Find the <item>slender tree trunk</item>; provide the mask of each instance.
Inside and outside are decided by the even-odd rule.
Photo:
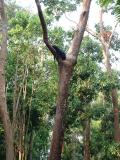
[[[85,121],[84,126],[85,124],[84,129],[84,160],[90,160],[90,120],[89,119]]]
[[[7,110],[6,109],[7,106],[6,105],[4,101],[3,103],[3,99],[4,99],[6,98],[2,96],[1,91],[1,84],[0,86],[0,96],[1,94],[0,101],[0,113],[3,124],[4,129],[5,133],[6,150],[6,160],[13,160],[14,158],[14,152],[13,141],[12,128],[8,114]],[[1,78],[1,73],[0,75],[0,80]]]
[[[112,97],[113,108],[114,116],[114,130],[115,128],[114,134],[114,138],[116,142],[120,142],[120,135],[119,120],[119,108],[118,104],[117,91],[116,89],[112,89],[111,95]]]
[[[109,51],[111,43],[112,38],[114,33],[115,27],[116,29],[117,24],[116,24],[114,29],[112,33],[111,32],[111,36],[109,36],[108,38],[107,33],[104,29],[103,21],[102,17],[103,19],[103,10],[101,7],[100,14],[100,36],[97,36],[97,34],[93,32],[89,29],[87,27],[87,31],[92,35],[98,39],[99,39],[100,43],[101,42],[103,49],[103,58],[104,56],[106,70],[110,77],[111,79],[112,74],[111,76],[112,71],[110,61],[110,55]],[[118,101],[117,90],[115,87],[113,90],[112,88],[111,95],[113,108],[114,118],[114,138],[115,142],[120,142],[120,135],[119,120],[119,108]]]
[[[30,134],[29,144],[28,148],[29,146],[28,151],[27,160],[32,160],[32,155],[33,143],[33,130]]]
[[[25,136],[25,125],[24,114],[22,112],[18,111],[18,129],[19,127],[18,134],[19,136],[17,138],[19,151],[18,158],[19,156],[19,160],[24,160],[25,158],[25,138],[24,140]],[[21,109],[20,107],[19,109]]]
[[[2,27],[2,34],[1,32],[2,37],[0,52],[0,114],[3,124],[3,125],[5,132],[6,149],[6,160],[13,160],[14,158],[14,154],[13,139],[12,128],[8,112],[7,111],[6,95],[5,88],[5,66],[6,62],[7,46],[7,27],[5,14],[4,7],[4,0],[0,0],[0,15]]]
[[[102,17],[103,17],[103,10],[101,7],[100,14],[100,27],[101,41],[103,48],[103,58],[104,56],[106,70],[110,77],[110,79],[112,75],[112,71],[110,61],[110,55],[109,51],[110,47],[110,44],[112,37],[110,37],[108,39],[103,36],[104,35],[103,33],[105,32],[104,29]],[[120,135],[119,120],[119,107],[118,103],[117,90],[115,87],[113,90],[112,88],[111,95],[113,108],[114,118],[114,138],[115,142],[120,142]],[[112,32],[111,36],[114,34]]]
[[[113,90],[112,88],[111,95],[113,108],[114,118],[114,138],[115,142],[120,142],[120,135],[119,120],[119,108],[118,101],[117,90],[115,87]],[[105,61],[106,69],[110,76],[111,78],[112,74],[111,76],[112,71],[110,61],[110,60],[109,56],[110,58],[109,49],[107,45],[105,46],[104,47],[104,57]]]

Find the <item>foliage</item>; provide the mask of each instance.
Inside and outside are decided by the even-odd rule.
[[[13,106],[18,103],[17,118],[16,117],[17,125],[15,135],[14,143],[17,149],[19,148],[21,129],[24,128],[23,139],[23,146],[26,158],[29,151],[30,136],[33,135],[32,154],[32,158],[38,160],[36,159],[46,160],[48,157],[48,153],[50,149],[51,135],[52,129],[54,124],[53,117],[55,115],[56,105],[58,75],[56,62],[51,54],[43,44],[42,36],[42,32],[39,21],[38,16],[18,6],[10,0],[6,4],[8,21],[8,52],[6,68],[6,89],[7,103],[11,121],[13,121]],[[102,62],[102,49],[98,42],[92,39],[88,36],[85,36],[81,47],[76,67],[74,69],[74,73],[70,82],[70,86],[68,104],[68,109],[66,115],[66,119],[64,119],[64,124],[66,127],[65,137],[63,147],[62,160],[82,160],[84,150],[83,133],[85,126],[85,120],[91,120],[91,145],[90,143],[91,160],[116,160],[120,155],[120,144],[113,143],[113,117],[110,91],[114,88],[120,89],[119,73],[115,70],[112,71],[111,80],[107,73],[102,71],[100,65]],[[65,51],[66,53],[72,37],[72,31],[64,31],[62,27],[57,27],[53,25],[55,20],[60,18],[67,10],[67,12],[76,10],[77,6],[81,1],[75,0],[70,1],[54,0],[48,1],[44,0],[42,2],[45,8],[45,17],[48,25],[50,41]],[[3,127],[0,122],[0,155],[1,159],[5,159],[5,152],[4,132]],[[120,50],[120,42],[118,33],[114,33],[111,43],[112,52]],[[119,1],[104,0],[99,1],[106,7],[112,3],[110,2],[116,2],[117,8],[119,5]],[[104,30],[111,30],[111,26],[106,26]],[[99,24],[95,26],[99,34]]]
[[[61,17],[60,16],[64,14],[64,12],[66,12],[73,11],[77,9],[77,5],[81,3],[80,2],[79,0],[70,0],[72,1],[66,0],[67,1],[59,0],[52,0],[50,1],[44,0],[42,1],[46,8],[46,11],[48,15],[52,15],[50,14],[54,15],[57,20]]]
[[[112,11],[115,15],[119,22],[120,20],[120,0],[99,0],[99,3],[103,6],[105,7],[112,6],[111,9],[112,7]]]

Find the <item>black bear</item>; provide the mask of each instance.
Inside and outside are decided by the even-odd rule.
[[[51,46],[54,48],[57,54],[58,58],[62,58],[60,59],[64,60],[66,59],[66,55],[65,52],[60,49],[55,45]],[[56,58],[56,57],[55,56],[55,58]]]

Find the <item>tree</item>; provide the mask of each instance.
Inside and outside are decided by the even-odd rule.
[[[111,44],[112,36],[113,36],[112,34],[114,34],[114,30],[113,33],[112,33],[111,32],[109,36],[107,31],[105,31],[104,32],[103,19],[102,21],[103,14],[103,10],[101,7],[100,18],[100,29],[101,41],[103,49],[103,54],[105,62],[106,69],[110,77],[112,76],[111,73],[112,75],[112,71],[110,61],[110,54],[109,49]],[[120,140],[120,136],[119,121],[119,109],[118,105],[117,90],[116,88],[112,88],[111,93],[112,102],[113,106],[114,120],[114,138],[116,142],[119,142]],[[104,36],[104,34],[105,32],[108,34]]]
[[[7,109],[6,95],[5,84],[5,69],[7,53],[7,25],[5,13],[4,6],[4,0],[0,0],[0,8],[1,24],[1,40],[0,57],[0,96],[1,94],[0,99],[0,114],[3,124],[3,125],[5,132],[6,149],[6,160],[13,160],[14,158],[14,154],[13,139],[12,126],[11,124],[9,115]]]
[[[58,63],[59,81],[58,95],[56,111],[55,119],[55,123],[53,131],[53,136],[52,140],[50,153],[49,158],[49,160],[60,160],[61,158],[62,147],[64,139],[65,126],[64,124],[65,118],[65,114],[67,107],[68,92],[70,79],[72,75],[73,69],[76,63],[79,50],[83,37],[88,18],[91,0],[84,0],[83,2],[83,6],[82,11],[79,22],[77,26],[77,30],[74,33],[74,35],[72,43],[67,55],[67,57],[65,61],[63,61],[60,59],[59,58],[57,59]],[[39,0],[35,0],[37,6],[38,12],[42,27],[43,31],[43,38],[44,42],[48,48],[52,53],[56,58],[57,56],[57,54],[54,49],[51,45],[48,38],[48,32],[46,24],[41,7]]]
[[[109,28],[108,28],[104,26],[103,21],[103,16],[104,10],[102,7],[100,10],[100,17],[99,28],[99,32],[97,33],[95,33],[88,28],[87,29],[88,32],[92,35],[98,39],[102,46],[103,52],[104,63],[105,65],[106,71],[109,76],[109,77],[112,81],[112,74],[113,72],[111,67],[110,56],[110,48],[113,48],[115,51],[116,49],[114,49],[115,43],[113,42],[113,45],[112,43],[112,39],[114,40],[113,38],[114,36],[115,29],[118,23],[117,22],[112,32]],[[113,106],[114,120],[114,139],[117,143],[118,142],[120,141],[120,137],[119,120],[119,111],[118,100],[117,91],[117,87],[113,86],[111,89],[111,97]]]

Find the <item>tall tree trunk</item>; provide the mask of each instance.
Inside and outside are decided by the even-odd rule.
[[[114,138],[115,142],[120,142],[120,135],[119,120],[119,108],[118,101],[117,90],[115,87],[113,90],[112,88],[111,95],[113,108],[114,118]],[[104,53],[103,53],[105,61],[106,69],[110,76],[111,78],[112,74],[111,76],[112,71],[110,62],[110,58],[109,58],[110,56],[109,49],[107,45],[104,45]]]
[[[84,160],[90,160],[90,120],[89,119],[85,121],[84,126],[85,124],[84,129],[84,136],[83,134],[84,138]]]
[[[66,60],[62,61],[62,60],[58,58],[57,61],[58,61],[59,75],[59,83],[58,92],[57,105],[55,118],[55,122],[53,131],[53,135],[51,145],[50,154],[48,159],[51,160],[61,160],[62,145],[64,140],[65,124],[65,117],[67,106],[68,93],[69,85],[70,80],[72,75],[73,69],[76,63],[79,50],[83,37],[87,22],[88,18],[91,1],[92,0],[83,0],[83,6],[79,21],[78,25],[77,23],[77,28],[74,34],[72,43],[69,50],[67,55]],[[40,20],[43,32],[43,39],[45,43],[48,48],[52,53],[55,57],[58,57],[56,52],[50,43],[48,37],[47,28],[45,20],[41,9],[41,4],[40,6],[39,0],[35,0],[37,7]]]
[[[1,36],[2,36],[0,52],[0,114],[3,124],[3,125],[5,132],[6,149],[6,160],[13,160],[14,158],[14,154],[13,139],[12,128],[8,112],[7,111],[6,95],[5,88],[5,66],[6,62],[7,48],[7,26],[5,13],[4,8],[4,0],[0,0],[0,15],[2,27],[1,30],[2,28]]]
[[[88,28],[86,29],[90,34],[98,39],[99,39],[100,43],[102,44],[103,50],[103,58],[104,56],[106,70],[110,77],[111,79],[112,73],[111,75],[112,71],[110,61],[110,55],[109,50],[111,45],[111,41],[114,33],[114,31],[118,23],[116,24],[114,29],[110,36],[108,36],[106,31],[104,30],[103,19],[102,20],[103,16],[103,10],[101,7],[100,14],[100,36],[97,36],[97,34]],[[119,120],[119,108],[118,101],[117,90],[115,87],[113,90],[112,88],[111,95],[113,108],[114,118],[114,138],[115,142],[120,142],[120,135]]]
[[[30,135],[29,144],[28,148],[29,146],[28,151],[27,160],[32,160],[32,155],[33,143],[33,131],[31,131]]]
[[[101,7],[100,14],[100,27],[101,41],[103,48],[103,58],[104,56],[106,70],[110,77],[110,79],[112,75],[112,71],[110,61],[110,52],[109,54],[110,45],[112,37],[107,38],[109,39],[107,39],[103,36],[105,31],[104,32],[103,19],[102,21],[103,15],[103,10]],[[115,142],[120,142],[120,135],[119,120],[119,107],[118,103],[117,90],[115,87],[113,90],[112,88],[111,95],[113,108],[114,118],[114,138]],[[111,36],[114,34],[112,32]]]
[[[17,123],[19,130],[18,128],[18,132],[16,133],[18,133],[18,137],[17,138],[18,142],[19,154],[18,153],[19,160],[24,160],[25,158],[25,121],[23,112],[18,111],[18,115],[17,113],[18,119],[18,125]],[[21,106],[19,106],[20,108],[18,109],[21,109]]]
[[[112,97],[113,110],[114,114],[114,131],[115,129],[114,134],[114,138],[116,142],[120,142],[120,135],[119,120],[119,108],[118,104],[117,91],[116,89],[112,89],[111,95]]]
[[[78,30],[75,32],[73,40],[70,48],[68,52],[68,61],[67,63],[63,63],[60,65],[59,66],[59,83],[57,105],[55,120],[54,128],[53,131],[53,135],[52,140],[50,153],[49,158],[49,160],[61,160],[62,146],[64,140],[65,124],[65,117],[67,108],[67,104],[68,94],[69,84],[72,74],[75,63],[77,59],[77,54],[78,56],[80,46],[83,38],[83,36],[87,22],[88,18],[89,11],[90,5],[91,0],[84,0],[83,3],[83,11],[82,11],[78,25]]]
[[[59,90],[57,106],[55,119],[55,123],[53,133],[53,137],[51,147],[51,151],[49,156],[49,160],[59,160],[61,159],[62,145],[64,140],[64,136],[65,126],[64,127],[65,121],[65,112],[67,104],[68,90],[69,83],[72,72],[71,67],[67,66],[68,67],[63,66],[65,67],[60,67],[59,72],[60,79],[59,84]]]

